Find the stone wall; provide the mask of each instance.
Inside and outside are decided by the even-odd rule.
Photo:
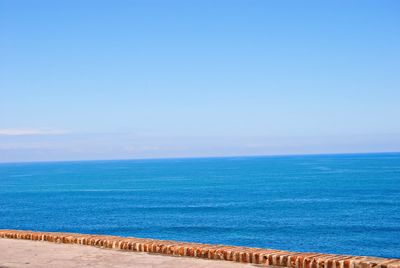
[[[114,236],[92,235],[68,233],[40,232],[9,230],[0,230],[0,238],[20,239],[60,243],[86,245],[119,250],[178,256],[182,256],[221,260],[285,267],[298,268],[400,268],[400,259],[377,258],[373,257],[308,253],[291,252],[278,250],[219,245],[214,245],[195,243],[189,243],[173,241],[133,238],[127,238]]]

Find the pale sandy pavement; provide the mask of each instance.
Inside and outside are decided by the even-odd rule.
[[[144,267],[142,268],[157,267],[163,268],[184,267],[203,268],[207,267],[224,268],[229,267],[236,268],[247,267],[257,267],[250,264],[243,264],[225,261],[217,261],[183,257],[178,257],[158,255],[153,255],[145,253],[120,251],[108,249],[104,249],[87,246],[68,244],[59,244],[41,241],[16,240],[12,239],[0,239],[0,268],[29,267],[55,267],[64,268],[87,267]]]

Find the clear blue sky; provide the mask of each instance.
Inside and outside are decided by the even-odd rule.
[[[117,1],[86,0],[28,1],[0,0],[0,161],[15,161],[207,156],[400,151],[400,0],[325,1],[247,0]]]

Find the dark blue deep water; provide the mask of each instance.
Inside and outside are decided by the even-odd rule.
[[[330,155],[265,157],[111,161],[0,164],[0,228],[75,232],[152,238],[261,247],[297,251],[310,251],[400,258],[400,154],[366,154],[362,155]]]

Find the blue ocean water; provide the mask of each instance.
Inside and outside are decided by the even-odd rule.
[[[0,164],[0,228],[75,232],[139,237],[272,248],[295,251],[310,251],[330,253],[365,255],[400,258],[400,154],[361,154],[357,155],[329,155],[262,157],[247,157],[153,160],[101,161]]]

